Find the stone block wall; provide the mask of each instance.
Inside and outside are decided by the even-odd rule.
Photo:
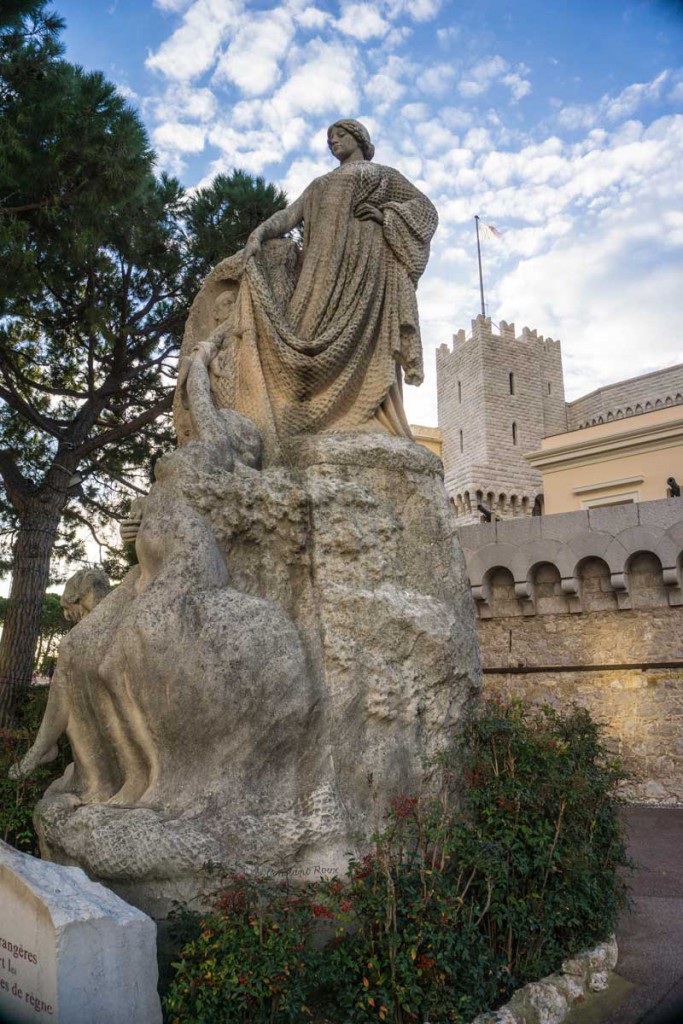
[[[569,431],[650,411],[670,405],[683,404],[683,363],[603,387],[567,404],[567,422]]]
[[[483,503],[500,515],[512,517],[530,515],[537,495],[542,489],[541,475],[523,459],[523,453],[539,447],[543,437],[567,429],[560,343],[543,337],[525,327],[518,337],[514,325],[501,321],[498,332],[494,332],[491,320],[480,315],[472,322],[470,338],[461,330],[454,337],[452,350],[443,344],[437,352],[437,380],[438,412],[446,486],[460,523],[479,522],[477,503]]]
[[[635,775],[627,793],[634,801],[683,803],[683,500],[676,498],[633,505],[616,506],[560,515],[466,527],[459,530],[478,613],[478,628],[484,668],[484,690],[565,707],[576,701],[605,723],[616,748]]]
[[[574,703],[587,708],[594,719],[604,724],[611,747],[622,759],[632,778],[624,788],[624,795],[630,802],[669,805],[683,805],[683,743],[681,739],[681,724],[683,713],[683,671],[662,669],[614,670],[556,674],[550,671],[524,674],[485,673],[483,696],[498,695],[566,709]],[[482,636],[482,647],[487,639]]]

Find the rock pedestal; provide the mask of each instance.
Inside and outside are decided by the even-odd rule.
[[[393,796],[420,790],[425,760],[445,747],[479,691],[479,662],[470,592],[437,458],[409,440],[376,433],[323,434],[289,441],[279,465],[259,469],[235,456],[237,427],[248,432],[248,422],[231,415],[231,451],[213,441],[191,441],[157,464],[157,480],[144,504],[137,545],[140,567],[66,637],[60,656],[76,764],[74,773],[55,784],[38,807],[37,820],[45,855],[63,863],[78,863],[140,907],[163,916],[171,899],[187,898],[211,885],[208,862],[229,870],[255,870],[301,878],[343,872],[350,852],[360,853]]]

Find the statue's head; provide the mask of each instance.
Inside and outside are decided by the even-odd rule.
[[[327,133],[328,146],[337,159],[342,163],[350,157],[349,148],[351,142],[355,143],[354,149],[360,150],[363,160],[369,161],[373,158],[375,149],[367,129],[362,123],[353,119],[342,119],[335,122],[328,128]]]
[[[78,622],[86,615],[102,600],[108,595],[110,588],[109,580],[105,573],[100,568],[82,569],[69,579],[66,584],[60,602],[66,619],[73,623]]]

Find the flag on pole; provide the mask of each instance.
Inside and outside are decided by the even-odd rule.
[[[485,223],[480,220],[480,229],[482,238],[499,240],[503,238],[503,233],[498,230],[494,225]]]

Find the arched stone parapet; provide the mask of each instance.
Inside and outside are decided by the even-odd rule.
[[[539,563],[548,562],[556,565],[562,576],[562,570],[559,563],[563,563],[564,545],[559,541],[551,539],[541,539],[528,542],[517,548],[511,567],[515,581],[520,582],[527,580],[533,567]]]
[[[468,559],[467,568],[470,581],[472,587],[482,587],[486,573],[490,570],[499,567],[508,569],[514,574],[513,564],[520,551],[515,545],[493,543],[484,546]]]
[[[648,551],[657,555],[661,562],[663,568],[669,568],[676,565],[679,550],[673,540],[666,535],[643,526],[631,526],[618,533],[608,551],[606,560],[611,564],[609,556],[613,548],[616,555],[616,545],[620,544],[626,551],[626,556],[623,565],[626,570],[628,560],[635,554],[642,551]]]
[[[484,576],[482,586],[472,590],[479,616],[483,619],[501,616],[518,616],[524,614],[522,606],[517,599],[516,589],[510,569],[504,566],[496,565],[487,570]]]
[[[557,563],[558,559],[543,558],[534,561],[529,568],[527,578],[527,589],[536,614],[562,614],[571,610],[571,598],[574,592],[566,593]]]
[[[579,586],[580,607],[582,612],[613,610],[618,608],[617,596],[612,583],[610,569],[603,557],[589,553],[582,557],[575,567],[576,579]]]
[[[644,549],[649,550],[657,538],[644,527],[629,527],[613,538],[601,556],[607,563],[613,576],[627,572],[627,563],[629,556],[639,550]],[[643,543],[635,543],[632,547],[630,542],[632,539],[629,535],[633,531],[637,531],[643,535]]]
[[[482,585],[487,571],[498,566],[511,572],[514,585],[514,597],[525,615],[545,614],[536,607],[532,575],[533,566],[545,561],[555,567],[561,576],[557,594],[567,601],[566,610],[590,612],[617,608],[624,609],[635,607],[632,600],[651,602],[646,607],[683,605],[683,499],[670,498],[665,501],[653,501],[634,506],[600,509],[596,514],[570,513],[558,518],[548,517],[534,523],[520,520],[467,528],[463,536],[470,578],[480,609],[489,608]],[[631,572],[633,556],[647,552],[657,557],[659,569],[647,568],[641,558]],[[595,558],[604,563],[604,572],[593,565],[584,587],[582,563]],[[504,613],[493,609],[490,614],[495,618]],[[542,533],[547,525],[548,535]]]
[[[582,611],[580,569],[581,564],[588,559],[597,558],[604,562],[608,562],[605,556],[607,551],[614,542],[614,537],[608,533],[593,531],[587,529],[567,539],[558,567],[561,573],[563,593],[576,599],[570,605],[570,611],[578,612]],[[610,565],[610,576],[615,571]]]
[[[659,536],[653,531],[641,526],[632,526],[619,532],[605,552],[604,557],[610,569],[612,586],[617,595],[618,607],[624,610],[630,609],[632,606],[629,588],[629,559],[639,551],[653,551]]]

